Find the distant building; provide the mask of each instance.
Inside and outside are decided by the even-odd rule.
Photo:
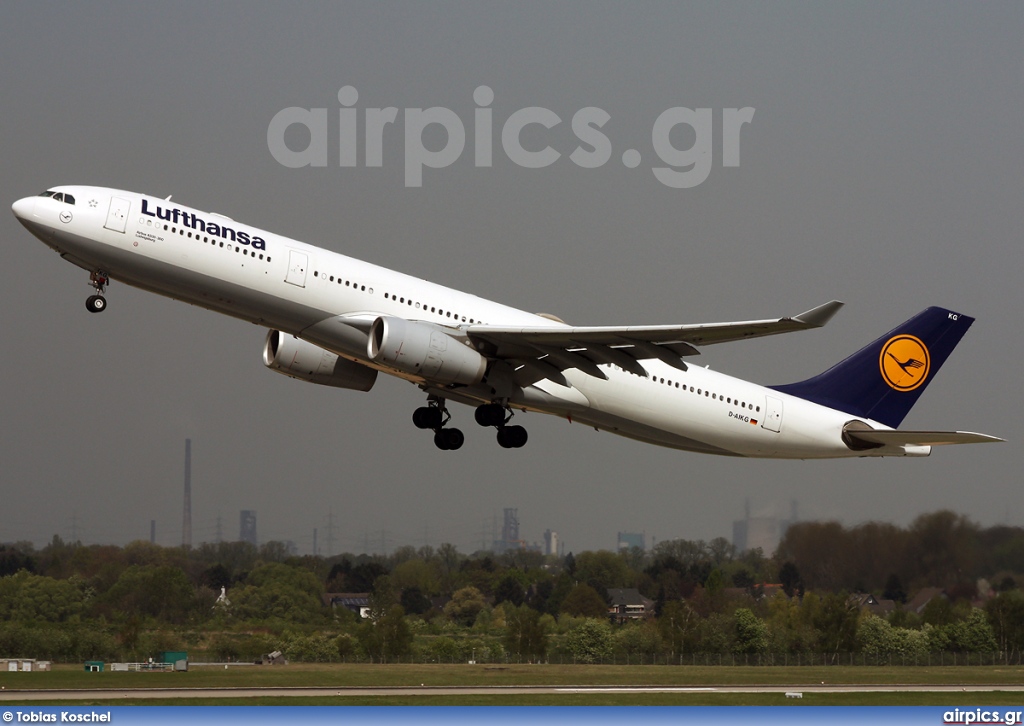
[[[255,510],[240,510],[240,531],[239,540],[243,542],[248,542],[254,546],[258,546],[256,515]]]
[[[550,530],[546,530],[544,534],[544,549],[543,551],[545,555],[558,555],[559,540],[557,532]]]
[[[365,618],[369,616],[369,593],[326,593],[322,595],[323,604],[333,609],[342,607],[356,614],[361,618]]]
[[[792,511],[790,519],[784,519],[774,516],[751,516],[749,499],[745,506],[745,519],[733,521],[733,536],[732,543],[738,553],[760,548],[765,556],[771,556],[775,551],[790,525],[797,521],[796,501],[792,502]]]
[[[849,596],[848,601],[850,605],[857,608],[871,613],[880,617],[885,617],[895,609],[896,605],[895,601],[890,599],[880,599],[869,593],[854,593]]]
[[[503,525],[500,539],[493,540],[492,551],[496,554],[502,554],[509,551],[524,549],[526,543],[520,539],[519,529],[518,510],[515,508],[505,508],[503,511]]]
[[[609,617],[616,622],[621,623],[631,620],[647,619],[654,616],[654,601],[642,596],[636,588],[610,588],[606,591],[611,602],[608,609]]]
[[[617,535],[617,543],[616,547],[618,551],[627,551],[638,547],[641,551],[646,551],[646,538],[645,533],[619,532]]]

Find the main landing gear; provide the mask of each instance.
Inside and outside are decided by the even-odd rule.
[[[97,294],[89,296],[86,301],[86,308],[92,313],[98,313],[104,311],[107,305],[104,295],[104,289],[110,280],[105,273],[99,271],[95,271],[90,274],[90,280],[89,284],[95,289]]]
[[[445,406],[444,399],[432,397],[428,401],[428,405],[415,410],[413,416],[413,423],[417,428],[435,430],[434,442],[438,449],[445,450],[457,450],[464,444],[464,433],[458,428],[443,428],[452,419]]]
[[[497,427],[497,441],[502,448],[520,448],[526,444],[528,437],[526,429],[518,425],[507,425],[513,416],[510,409],[498,403],[480,405],[475,411],[475,419],[478,424],[485,427],[492,426]]]
[[[434,442],[439,450],[456,450],[462,447],[464,440],[464,433],[459,428],[445,428],[451,417],[446,407],[444,398],[429,396],[427,406],[416,409],[413,414],[413,422],[416,428],[434,430]],[[513,416],[511,409],[499,403],[489,403],[477,407],[475,411],[475,421],[483,427],[492,426],[497,429],[497,440],[500,446],[507,449],[520,448],[526,444],[528,437],[526,429],[518,425],[508,425]]]

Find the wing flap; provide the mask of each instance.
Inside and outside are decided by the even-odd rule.
[[[531,366],[531,377],[538,375],[541,370],[562,370],[574,368],[594,377],[607,378],[597,367],[598,363],[613,364],[645,378],[648,374],[639,361],[657,359],[680,370],[687,370],[681,357],[700,354],[695,346],[722,343],[821,327],[829,321],[844,304],[838,301],[831,301],[795,316],[776,319],[689,325],[574,327],[554,322],[550,325],[534,327],[505,327],[472,325],[465,329],[466,334],[482,352],[493,358],[526,362],[533,359],[546,365],[538,367]]]

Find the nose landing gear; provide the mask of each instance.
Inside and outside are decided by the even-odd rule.
[[[502,448],[520,448],[526,444],[528,437],[526,429],[518,425],[508,425],[514,415],[509,408],[498,403],[491,403],[478,406],[475,412],[475,421],[482,426],[492,426],[497,428],[497,441]]]
[[[86,307],[89,312],[94,313],[98,313],[104,311],[107,306],[104,296],[104,289],[109,281],[108,275],[100,271],[93,271],[90,275],[90,280],[89,284],[96,290],[96,294],[89,296],[86,301]]]
[[[438,449],[445,450],[457,450],[464,444],[464,433],[458,428],[444,428],[451,418],[447,410],[443,399],[431,396],[428,400],[428,405],[415,410],[413,416],[413,423],[417,428],[434,430],[434,442]]]

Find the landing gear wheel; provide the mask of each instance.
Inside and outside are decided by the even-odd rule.
[[[474,416],[477,423],[481,426],[487,427],[490,426],[503,426],[506,420],[506,412],[504,407],[497,403],[488,403],[480,406],[476,408]]]
[[[524,446],[528,439],[528,434],[525,428],[517,425],[505,426],[498,429],[497,438],[498,444],[504,448],[520,448]]]
[[[106,308],[106,303],[105,298],[99,295],[93,295],[86,299],[86,308],[92,313],[98,313],[104,311]]]
[[[464,444],[464,435],[462,431],[455,428],[445,429],[441,428],[435,433],[434,442],[438,449],[445,450],[457,450]]]
[[[422,429],[440,429],[442,426],[442,413],[441,409],[434,407],[420,407],[414,411],[413,418],[413,422],[416,427]]]

